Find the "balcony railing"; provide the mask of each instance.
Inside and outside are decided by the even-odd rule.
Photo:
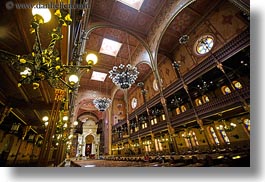
[[[237,107],[241,107],[243,106],[240,98],[241,95],[241,98],[246,100],[250,99],[250,88],[246,87],[239,90],[233,92],[227,95],[223,95],[215,99],[213,99],[209,102],[202,105],[198,106],[195,108],[197,112],[199,117],[205,117],[214,113],[217,113],[225,110],[231,108]],[[173,115],[170,119],[172,126],[175,127],[186,123],[196,119],[193,109],[187,109],[186,111],[181,113],[178,115]],[[167,129],[167,122],[165,121],[160,121],[156,124],[152,125],[152,132],[155,132]],[[131,133],[129,137],[134,138],[138,136],[143,136],[151,132],[150,127],[148,127],[144,129],[140,129],[139,131]],[[120,138],[116,140],[115,141],[115,142],[123,140]],[[176,111],[171,111],[174,112]]]

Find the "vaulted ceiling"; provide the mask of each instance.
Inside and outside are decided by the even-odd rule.
[[[92,104],[93,98],[99,93],[110,96],[115,87],[108,75],[103,83],[90,79],[93,71],[108,73],[115,65],[132,63],[134,58],[143,47],[141,40],[146,41],[151,31],[156,28],[153,24],[157,21],[162,21],[161,18],[171,4],[171,0],[144,0],[140,10],[133,9],[117,0],[105,0],[103,1],[93,0],[90,5],[89,14],[89,21],[86,28],[88,29],[93,25],[97,28],[90,33],[86,38],[86,43],[85,47],[86,51],[93,51],[99,53],[99,59],[98,63],[88,72],[84,72],[80,80],[79,94],[89,91],[92,96],[80,101],[80,108],[84,111],[95,110]],[[33,125],[36,130],[40,129],[42,114],[51,110],[51,106],[54,100],[54,89],[45,82],[42,82],[39,89],[34,90],[31,85],[24,85],[18,89],[17,84],[19,78],[19,74],[5,64],[1,64],[0,69],[0,100],[3,105],[10,103],[19,117]],[[17,9],[14,7],[10,8],[8,0],[1,0],[0,5],[1,9],[0,14],[0,49],[8,51],[14,54],[27,54],[31,52],[34,41],[34,36],[29,32],[30,22],[32,18],[31,9]],[[164,32],[158,52],[158,64],[164,59],[164,55],[172,55],[179,45],[179,38],[184,34],[190,34],[201,24],[207,19],[207,15],[218,8],[218,4],[222,3],[222,0],[213,1],[207,0],[197,0],[192,3],[181,11],[173,20]],[[121,43],[122,45],[117,56],[110,56],[99,52],[104,37]],[[60,51],[65,65],[67,62],[67,45],[73,45],[73,41],[71,38],[67,39],[67,29],[62,29],[65,37],[57,47]],[[144,81],[152,72],[150,66],[146,64],[139,64],[137,67],[140,73],[136,82]],[[41,32],[42,45],[47,46],[49,39],[49,31],[55,26],[55,22],[54,21],[42,27]],[[72,20],[79,19],[82,14],[82,10],[75,10],[76,13]],[[116,98],[122,98],[124,92],[118,91],[115,95]],[[15,0],[14,3],[28,3],[24,0]],[[80,0],[72,3],[84,3],[85,1]],[[135,84],[129,91],[129,93],[134,90]],[[33,4],[38,1],[30,1]],[[106,25],[97,27],[97,25]],[[41,1],[44,3],[49,1]]]

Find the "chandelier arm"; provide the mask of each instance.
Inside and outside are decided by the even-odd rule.
[[[93,67],[89,65],[86,66],[84,65],[85,66],[81,65],[73,65],[75,66],[71,65],[63,65],[63,67],[67,68],[71,68],[75,67],[76,68],[86,69],[90,69]]]
[[[41,54],[42,53],[42,49],[41,44],[39,33],[39,24],[35,29],[34,27],[35,33],[35,37],[36,35],[35,39],[35,43],[33,49],[36,53],[40,53]]]
[[[75,89],[73,88],[75,87],[73,87],[66,82],[61,78],[59,76],[59,80],[64,84],[71,90]]]
[[[47,50],[49,56],[53,54],[54,53],[54,49],[56,44],[58,40],[61,40],[62,36],[61,29],[62,25],[60,24],[59,23],[59,27],[56,28],[56,31],[53,31],[51,35],[52,39],[51,39],[49,44]]]
[[[18,58],[18,56],[14,54],[4,50],[0,50],[0,59],[1,57],[0,61],[2,61],[4,58],[5,61],[9,61],[10,59],[13,60],[17,60]]]

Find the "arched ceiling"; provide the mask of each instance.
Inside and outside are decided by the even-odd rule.
[[[107,0],[101,1],[97,0],[93,0],[89,14],[88,29],[91,24],[109,24],[115,27],[120,27],[120,29],[107,27],[96,29],[89,34],[87,38],[85,47],[87,51],[94,51],[99,52],[103,39],[106,38],[120,42],[122,46],[116,57],[99,53],[99,60],[97,65],[93,66],[92,70],[84,73],[80,81],[79,97],[76,104],[80,103],[79,110],[74,110],[79,114],[95,109],[91,104],[93,97],[87,95],[95,93],[99,95],[107,95],[111,96],[111,92],[115,92],[115,87],[107,75],[106,80],[102,82],[91,80],[92,72],[95,71],[107,73],[111,70],[113,66],[122,63],[126,64],[131,62],[129,52],[132,58],[136,57],[143,48],[141,42],[131,34],[127,34],[124,30],[128,30],[142,39],[146,41],[151,37],[150,32],[155,32],[157,22],[163,21],[162,17],[166,14],[173,2],[170,0],[144,0],[140,9],[136,10],[116,0]],[[1,66],[0,71],[0,99],[1,103],[8,102],[8,100],[12,100],[13,105],[24,120],[29,121],[37,130],[37,126],[42,125],[40,121],[44,112],[48,111],[53,102],[54,90],[44,81],[38,90],[33,90],[31,85],[27,85],[17,88],[18,74],[6,66]],[[0,23],[0,49],[9,51],[15,54],[30,53],[34,42],[34,36],[29,32],[30,22],[32,18],[31,9],[8,10],[4,7],[9,0],[2,0],[0,15],[6,18],[1,18]],[[223,1],[221,0],[215,1],[207,0],[197,0],[180,12],[169,25],[165,32],[159,45],[159,49],[158,62],[166,58],[164,55],[172,54],[177,49],[179,37],[184,34],[190,34],[198,25],[203,23],[204,18],[212,11],[217,10],[215,5]],[[138,64],[137,67],[140,73],[136,82],[144,81],[152,72],[150,68],[147,64]],[[67,48],[67,43],[64,38],[61,44],[63,60],[66,61]],[[46,35],[54,26],[53,22],[48,25],[44,25],[42,33]],[[47,46],[46,38],[44,35],[42,44]],[[118,90],[116,97],[122,97],[122,92]],[[134,90],[136,86],[135,83],[128,93]],[[34,109],[25,109],[26,106],[34,107]],[[28,3],[26,0],[22,0],[18,3]],[[84,3],[80,0],[78,1],[73,1],[73,3]],[[41,1],[44,3],[50,3],[51,1]],[[248,0],[243,1],[249,4]],[[38,2],[34,0],[30,3]],[[72,17],[74,19],[79,17]]]

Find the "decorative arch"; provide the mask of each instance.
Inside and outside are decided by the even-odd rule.
[[[160,28],[155,30],[157,31],[151,33],[149,37],[148,38],[147,37],[150,48],[150,49],[152,52],[153,61],[151,61],[152,66],[154,70],[154,75],[156,80],[157,80],[160,93],[161,94],[163,95],[162,92],[163,87],[160,79],[157,63],[158,52],[161,41],[167,29],[179,13],[185,8],[192,3],[196,1],[197,0],[179,0],[181,1],[176,1],[171,4],[166,13],[163,14],[163,18],[159,18],[164,20],[162,21],[157,22],[157,26],[155,26]]]
[[[88,119],[95,120],[93,121],[98,121],[99,119],[97,115],[95,113],[91,112],[85,112],[77,116],[77,119],[84,117],[86,117]]]
[[[157,33],[152,39],[153,45],[150,46],[151,50],[153,50],[154,63],[154,67],[157,68],[157,58],[159,46],[164,35],[167,29],[172,22],[180,12],[192,3],[196,1],[197,0],[181,0],[172,5],[171,9],[167,12],[168,16],[172,15],[168,19],[168,21],[164,21],[160,23],[159,27],[163,27],[161,31],[162,32]],[[157,44],[154,44],[154,42],[157,42]]]
[[[149,46],[144,39],[143,40],[140,36],[129,30],[120,26],[101,22],[99,22],[91,24],[89,30],[88,29],[85,36],[85,40],[90,34],[90,33],[99,28],[111,28],[126,32],[127,33],[136,38],[142,45],[145,49],[145,52],[142,52],[142,57],[141,59],[147,62],[151,62],[153,61],[153,57]],[[84,45],[82,48],[83,50],[80,52],[84,52],[85,46],[85,42]],[[142,59],[143,58],[145,59]]]
[[[92,134],[88,134],[87,136],[86,134],[85,141],[87,144],[89,143],[92,143],[95,139],[94,135]]]

